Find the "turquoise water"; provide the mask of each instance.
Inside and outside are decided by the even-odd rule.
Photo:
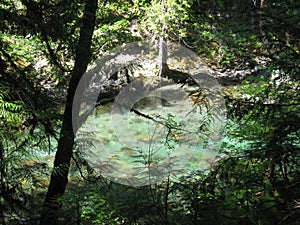
[[[202,108],[196,107],[188,96],[183,96],[175,99],[169,98],[167,103],[156,97],[144,98],[135,104],[134,108],[138,114],[127,109],[120,111],[114,110],[115,105],[102,106],[97,108],[80,129],[77,136],[77,143],[82,154],[92,167],[102,175],[114,181],[125,184],[137,186],[145,185],[159,181],[170,175],[175,178],[179,177],[195,170],[206,169],[217,154],[222,141],[222,133],[224,118],[217,112],[214,114],[209,111]],[[210,120],[207,118],[211,116]]]

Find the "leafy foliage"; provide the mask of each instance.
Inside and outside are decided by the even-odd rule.
[[[63,223],[68,223],[87,224],[247,224],[297,224],[299,217],[300,119],[299,79],[300,69],[300,22],[300,4],[298,0],[282,1],[241,1],[219,0],[212,1],[170,0],[150,1],[100,1],[92,44],[93,58],[98,57],[121,43],[159,36],[169,40],[177,41],[191,48],[205,59],[212,69],[222,72],[226,69],[250,71],[240,83],[224,87],[224,94],[227,101],[228,127],[220,156],[213,162],[210,170],[194,172],[177,182],[164,181],[151,186],[136,188],[128,187],[113,183],[95,175],[90,167],[76,155],[77,160],[71,169],[70,185],[65,197],[61,200],[64,204],[61,214]],[[20,224],[24,218],[29,222],[36,223],[42,199],[47,186],[50,169],[47,163],[39,161],[42,155],[55,149],[57,145],[57,131],[62,125],[62,112],[67,86],[74,63],[84,6],[83,0],[52,1],[6,0],[0,3],[0,160],[0,224]],[[170,127],[181,128],[179,124],[170,117],[167,122]],[[59,175],[66,167],[53,169]]]
[[[184,0],[180,1],[168,0],[156,0],[158,1],[153,1],[150,7],[145,8],[145,18],[143,21],[143,26],[145,27],[146,31],[152,34],[158,35],[165,38],[173,37],[174,39],[178,39],[182,38],[186,36],[186,31],[185,24],[189,17],[189,9],[192,1]]]

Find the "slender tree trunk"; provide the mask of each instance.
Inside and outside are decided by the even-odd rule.
[[[259,21],[259,26],[261,38],[267,45],[267,41],[265,29],[265,17],[264,12],[265,4],[265,0],[261,0],[260,3]]]
[[[159,53],[158,58],[159,72],[159,76],[162,77],[167,77],[168,71],[169,73],[169,68],[167,62],[168,55],[167,46],[165,39],[162,37],[160,37],[159,42]]]
[[[67,97],[65,109],[63,117],[63,122],[54,163],[54,168],[50,178],[50,182],[44,203],[42,215],[41,216],[40,225],[56,225],[58,220],[58,211],[62,204],[61,200],[66,188],[68,181],[68,175],[71,158],[73,150],[74,139],[76,131],[73,131],[72,120],[72,109],[75,92],[79,82],[86,69],[91,57],[91,53],[90,46],[95,24],[95,18],[97,6],[97,0],[86,0],[79,40],[76,51],[75,64],[72,72],[67,94]],[[79,109],[75,109],[74,115],[79,115]]]

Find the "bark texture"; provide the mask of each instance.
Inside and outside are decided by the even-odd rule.
[[[75,134],[77,130],[73,131],[72,120],[72,110],[74,96],[79,82],[86,69],[91,57],[91,51],[90,46],[95,24],[95,18],[97,7],[97,0],[86,0],[78,44],[76,50],[76,54],[74,67],[71,73],[71,78],[69,84],[65,109],[63,117],[63,122],[54,163],[54,168],[50,178],[50,182],[44,203],[43,210],[40,221],[40,225],[56,225],[58,221],[58,212],[62,204],[62,198],[68,182],[68,175],[73,148]],[[74,109],[73,114],[78,115],[80,109]]]

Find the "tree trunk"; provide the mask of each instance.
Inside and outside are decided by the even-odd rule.
[[[265,7],[265,0],[261,0],[260,2],[259,19],[259,26],[261,39],[267,44],[268,44],[268,41],[266,37],[265,26],[265,17],[264,13]]]
[[[159,42],[159,53],[158,58],[159,72],[159,76],[164,78],[167,77],[168,71],[169,73],[169,68],[167,62],[168,54],[167,45],[164,38],[162,37],[160,37]]]
[[[63,117],[63,122],[54,163],[54,168],[50,178],[50,182],[44,203],[42,215],[41,216],[40,225],[56,225],[58,220],[58,211],[62,204],[62,197],[65,191],[68,180],[68,175],[71,158],[73,150],[74,139],[76,130],[73,131],[72,120],[72,111],[73,101],[76,89],[81,78],[87,68],[87,66],[91,57],[91,53],[90,46],[95,24],[96,11],[97,7],[97,0],[86,0],[82,23],[78,45],[76,49],[76,54],[74,67],[71,73],[71,78],[69,84],[65,109]],[[74,115],[79,115],[79,109],[75,109]]]

